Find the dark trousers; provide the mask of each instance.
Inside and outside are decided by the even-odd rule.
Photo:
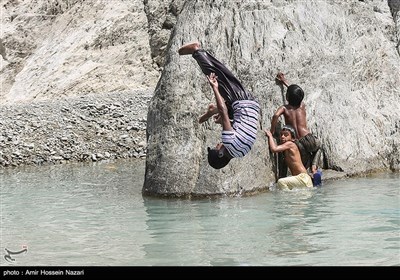
[[[254,100],[254,99],[251,93],[247,92],[239,81],[231,72],[228,68],[206,51],[201,48],[193,53],[192,57],[196,60],[201,69],[204,74],[208,76],[212,73],[216,74],[219,87],[219,91],[222,97],[224,98],[227,105],[228,109],[232,107],[232,102],[239,100]]]
[[[319,139],[317,139],[317,137],[311,133],[308,134],[302,137],[295,142],[297,145],[300,151],[303,164],[306,168],[312,167],[310,166],[312,165],[318,165],[319,159],[320,161],[321,151],[321,143]]]

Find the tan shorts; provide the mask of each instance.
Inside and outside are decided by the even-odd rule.
[[[309,175],[305,173],[301,173],[301,174],[295,176],[291,176],[279,179],[277,183],[277,187],[281,189],[290,189],[290,190],[294,188],[312,188],[313,186],[312,180],[310,176]]]

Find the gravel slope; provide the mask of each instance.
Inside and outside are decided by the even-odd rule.
[[[54,100],[35,102],[27,104],[0,106],[1,117],[0,122],[0,167],[27,165],[55,164],[69,162],[95,161],[124,158],[137,158],[146,156],[146,125],[148,104],[153,93],[150,89],[146,91],[142,90],[108,94],[100,94]]]

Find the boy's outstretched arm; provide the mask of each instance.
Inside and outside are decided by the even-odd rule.
[[[276,79],[281,82],[287,87],[289,86],[289,85],[283,73],[282,72],[278,72]]]
[[[271,120],[271,128],[270,130],[272,134],[274,134],[276,129],[276,126],[280,116],[284,113],[284,106],[282,106],[277,109],[277,110],[274,114]]]
[[[264,131],[268,139],[268,144],[271,152],[275,152],[276,148],[276,146],[277,146],[275,142],[272,134],[271,131],[267,130]]]
[[[220,116],[222,121],[221,122],[224,131],[225,130],[232,130],[232,128],[230,120],[228,114],[228,110],[226,106],[224,98],[221,95],[218,88],[218,84],[217,77],[215,74],[216,73],[212,73],[207,77],[212,88],[214,92],[215,97],[219,115]]]
[[[204,114],[200,116],[199,121],[200,124],[206,121],[211,117],[217,114],[218,114],[218,110],[217,106],[213,104],[209,104],[207,110]]]

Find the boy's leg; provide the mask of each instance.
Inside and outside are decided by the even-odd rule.
[[[293,185],[296,185],[297,181],[297,180],[294,179],[293,176],[288,176],[290,177],[280,178],[277,182],[277,188],[281,189],[282,190],[291,190],[293,187]],[[293,182],[294,180],[294,183]]]
[[[252,96],[246,92],[242,85],[239,81],[226,66],[207,52],[201,49],[199,49],[194,52],[192,56],[197,62],[201,69],[204,74],[208,76],[212,73],[216,74],[219,85],[219,90],[222,96],[227,102],[229,105],[238,100],[253,100]]]
[[[203,73],[207,76],[214,72],[218,77],[219,89],[222,96],[226,101],[228,105],[232,104],[235,100],[253,100],[252,95],[245,90],[242,85],[239,81],[231,72],[227,67],[209,53],[202,49],[198,42],[194,42],[183,45],[180,49],[179,47],[178,53],[181,55],[185,55],[192,54],[192,57],[196,60],[200,67]]]
[[[307,145],[307,141],[305,136],[304,136],[299,139],[295,141],[295,143],[298,147],[301,157],[302,162],[305,168],[307,169],[310,167],[311,163],[311,155],[308,151],[305,145],[306,143]]]
[[[183,45],[178,51],[179,55],[186,55],[193,54],[196,50],[200,49],[200,44],[197,42],[193,42]]]
[[[302,173],[300,174],[295,176],[291,176],[284,178],[279,179],[277,183],[277,187],[280,189],[290,189],[304,187],[313,187],[312,181],[310,176],[308,174]]]
[[[311,157],[312,161],[311,164],[312,170],[314,167],[314,169],[318,168],[320,161],[322,150],[319,148],[316,152],[312,153],[312,159]]]

